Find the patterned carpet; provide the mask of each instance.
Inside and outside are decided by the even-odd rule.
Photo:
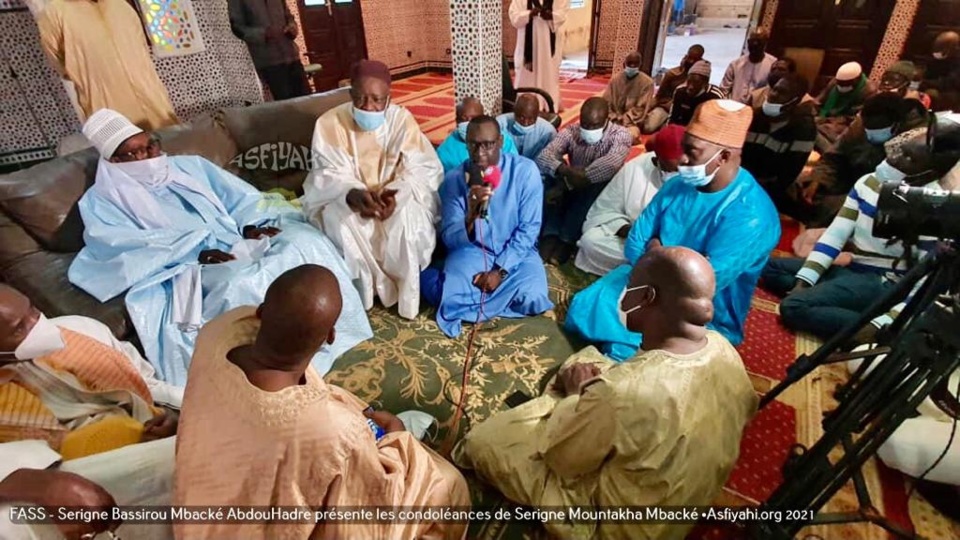
[[[395,311],[377,306],[369,313],[375,336],[340,359],[326,378],[374,404],[396,412],[414,408],[428,411],[439,419],[440,427],[427,443],[442,453],[448,452],[455,441],[473,425],[506,408],[504,400],[518,390],[536,396],[562,362],[582,346],[560,330],[572,295],[596,279],[567,264],[560,268],[547,266],[551,296],[557,307],[545,316],[520,320],[498,320],[480,326],[472,353],[464,417],[454,426],[453,414],[460,395],[471,325],[456,339],[447,339],[436,326],[434,310],[425,308],[413,322],[399,318]],[[847,378],[843,366],[824,367],[787,390],[777,401],[760,412],[746,428],[738,462],[717,504],[748,507],[765,500],[781,481],[780,469],[793,443],[811,445],[822,433],[819,421],[833,405],[832,391]],[[815,350],[815,340],[791,334],[779,324],[778,303],[774,297],[758,289],[747,320],[745,341],[739,349],[757,392],[763,393],[775,386],[798,354]],[[928,538],[960,538],[960,527],[938,513],[916,493],[908,500],[904,477],[871,460],[864,476],[878,512]],[[439,143],[453,127],[453,84],[450,75],[429,74],[393,83],[394,97],[412,111],[432,141]],[[471,525],[469,537],[487,539],[539,538],[546,536],[540,527],[515,523],[479,522]],[[565,123],[577,118],[582,99],[603,92],[604,79],[581,79],[562,85]],[[889,536],[877,526],[859,524],[810,527],[800,534],[829,539],[884,539]],[[488,487],[468,475],[476,506],[490,507],[510,504]],[[847,485],[827,506],[826,511],[847,511],[857,507],[852,485]],[[688,538],[701,539],[738,538],[739,532],[716,527],[698,527]],[[783,222],[784,235],[777,251],[788,251],[800,227],[795,223]]]

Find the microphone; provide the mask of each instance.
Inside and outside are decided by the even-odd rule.
[[[494,190],[498,187],[502,178],[502,174],[498,166],[492,166],[482,169],[475,163],[471,163],[468,172],[468,185],[472,187],[481,185],[489,187]],[[489,199],[481,204],[479,211],[481,219],[487,219],[489,210]]]

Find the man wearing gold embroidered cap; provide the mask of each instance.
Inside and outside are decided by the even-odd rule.
[[[641,334],[627,329],[619,320],[618,301],[627,284],[631,267],[647,252],[662,247],[680,246],[690,248],[707,257],[716,274],[715,315],[708,328],[716,330],[736,346],[743,341],[745,320],[758,277],[780,236],[779,216],[772,202],[750,173],[741,167],[741,150],[752,119],[752,109],[743,104],[729,100],[710,100],[697,107],[684,136],[678,176],[663,186],[631,228],[624,245],[624,255],[627,262],[575,296],[569,309],[565,324],[567,329],[598,345],[605,354],[620,361],[633,356],[642,340]]]
[[[54,525],[13,525],[7,504],[77,507],[106,512],[118,504],[157,505],[169,504],[171,494],[175,439],[183,390],[157,380],[153,369],[131,344],[117,341],[106,326],[96,320],[75,316],[47,319],[23,294],[8,286],[0,284],[0,538],[7,540],[46,538]],[[61,524],[56,532],[70,540],[88,535],[118,528],[119,522],[97,521],[87,524]],[[117,532],[132,538],[170,538],[170,525],[127,526]]]

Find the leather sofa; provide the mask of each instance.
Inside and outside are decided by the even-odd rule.
[[[84,228],[77,205],[78,200],[94,182],[98,160],[96,151],[90,148],[0,177],[0,280],[22,291],[48,316],[81,315],[95,318],[108,325],[119,339],[135,339],[135,333],[127,316],[122,296],[103,304],[70,283],[66,271],[84,243]],[[171,155],[200,155],[246,180],[262,191],[278,189],[300,194],[309,164],[309,150],[316,119],[328,109],[350,100],[347,88],[301,98],[240,108],[226,108],[200,117],[190,123],[166,128],[157,132],[164,150]]]

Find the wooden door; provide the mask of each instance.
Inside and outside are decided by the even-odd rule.
[[[349,70],[353,63],[367,56],[361,9],[359,0],[298,0],[304,37],[310,62],[320,64],[323,69],[313,75],[314,87],[316,91],[326,91],[337,87],[339,81],[349,77]]]
[[[812,69],[817,75],[816,81],[811,81],[815,92],[823,88],[843,63],[857,61],[862,65],[865,73],[869,73],[880,46],[895,5],[895,0],[791,0],[780,2],[776,14],[769,49],[772,54],[782,57],[788,49],[808,50],[816,53],[811,58],[822,58],[819,66]]]
[[[932,46],[935,39],[940,33],[947,31],[955,31],[960,29],[960,0],[922,0],[912,26],[910,35],[904,49],[903,58],[914,62],[919,66],[925,66],[931,57]]]

